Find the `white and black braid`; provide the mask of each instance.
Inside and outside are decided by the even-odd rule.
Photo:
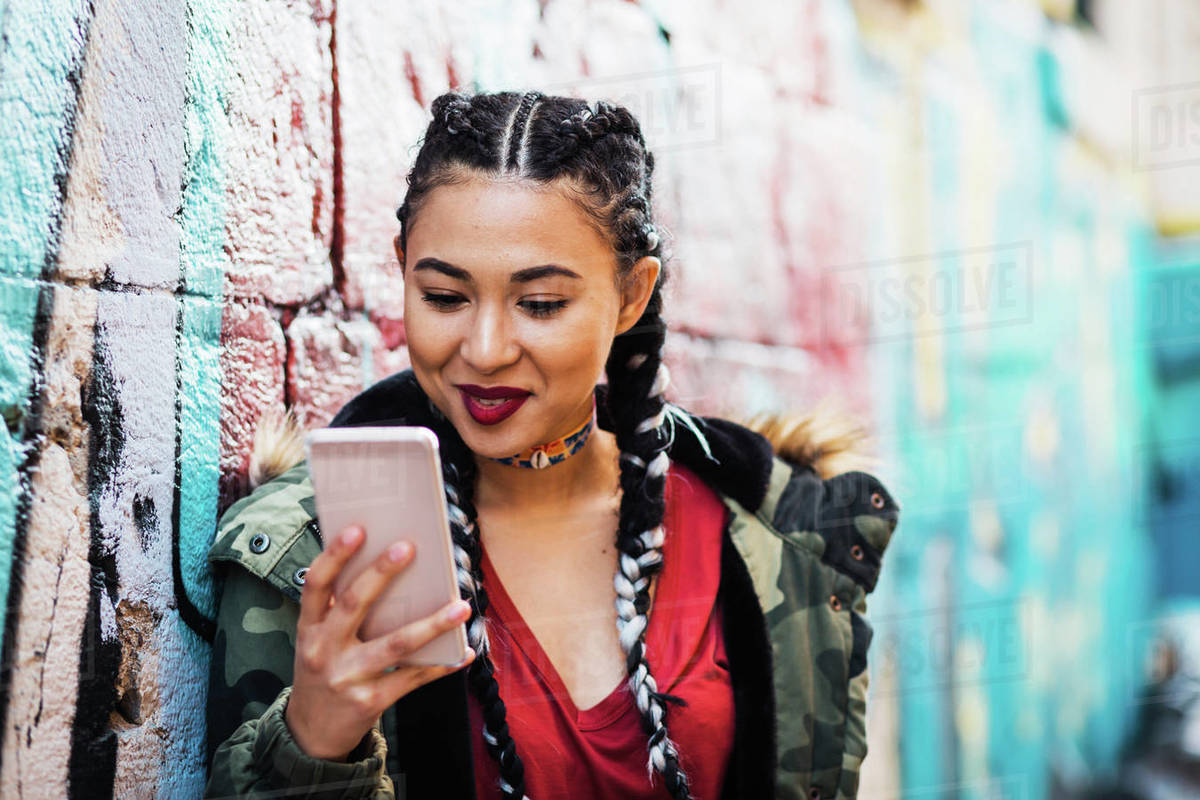
[[[660,356],[666,327],[660,315],[661,287],[656,287],[644,314],[630,331],[616,339],[607,366],[609,389],[607,398],[620,451],[622,497],[618,535],[619,567],[614,578],[619,639],[625,655],[629,684],[649,737],[647,770],[652,783],[655,770],[663,775],[667,787],[674,798],[690,798],[687,775],[680,766],[678,749],[667,733],[667,701],[683,704],[681,699],[659,692],[651,671],[645,639],[650,605],[649,587],[652,577],[662,569],[664,497],[670,439],[665,423],[670,409],[664,398],[670,372]]]
[[[449,428],[440,430],[444,490],[454,549],[456,575],[461,595],[472,607],[467,626],[468,642],[477,655],[467,672],[469,686],[480,703],[484,719],[482,735],[489,752],[499,765],[499,787],[505,800],[530,800],[525,793],[524,768],[507,724],[507,710],[501,697],[490,650],[486,615],[488,600],[481,569],[482,551],[476,523],[477,515],[472,499],[477,466],[461,438]],[[435,416],[445,419],[435,408]]]

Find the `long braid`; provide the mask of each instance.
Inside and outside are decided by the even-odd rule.
[[[477,466],[468,448],[431,402],[430,408],[438,422],[435,428],[439,437],[445,495],[453,542],[457,579],[461,595],[471,605],[471,615],[467,624],[468,642],[477,655],[467,672],[470,689],[480,701],[484,714],[483,738],[490,754],[500,764],[500,788],[505,798],[525,798],[524,769],[506,721],[506,707],[501,698],[491,657],[486,615],[488,600],[480,565],[482,560],[481,540],[477,530],[477,514],[473,501]]]
[[[622,496],[617,545],[620,551],[619,568],[614,578],[619,637],[625,654],[629,683],[643,717],[643,726],[649,736],[648,771],[663,773],[668,790],[677,798],[689,797],[687,776],[680,767],[677,748],[667,734],[667,701],[683,701],[658,692],[650,667],[645,638],[648,621],[650,580],[662,569],[664,497],[665,480],[670,461],[668,456],[663,393],[669,381],[669,372],[660,355],[665,329],[660,313],[661,290],[657,287],[647,309],[633,330],[637,334],[623,337],[614,346],[606,368],[609,378],[608,403],[612,411],[620,458]]]
[[[576,98],[550,97],[537,92],[466,95],[451,91],[432,102],[433,116],[408,179],[409,189],[396,215],[401,222],[400,247],[407,249],[407,236],[425,198],[437,186],[456,183],[476,175],[513,175],[548,184],[563,181],[580,207],[612,243],[621,278],[644,256],[662,256],[663,248],[651,214],[651,179],[654,163],[636,120],[626,108],[601,101],[592,106]],[[620,453],[621,504],[617,536],[620,563],[614,579],[617,625],[629,682],[648,738],[648,778],[659,772],[673,798],[691,798],[677,748],[667,733],[667,702],[684,702],[657,690],[646,645],[651,580],[662,569],[664,495],[669,449],[677,420],[689,426],[707,447],[691,416],[663,398],[670,375],[661,357],[666,327],[661,314],[665,268],[638,323],[615,339],[605,367],[609,385],[606,400]],[[467,636],[477,656],[468,672],[469,686],[484,710],[483,740],[499,766],[502,797],[525,800],[524,768],[508,726],[487,638],[487,594],[482,582],[480,538],[473,499],[478,468],[469,449],[448,423],[439,426],[447,507],[450,518],[460,592],[472,607]]]

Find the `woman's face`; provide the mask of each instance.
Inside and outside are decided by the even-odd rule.
[[[407,255],[396,247],[404,272],[407,346],[415,376],[439,410],[448,417],[468,446],[480,456],[504,457],[565,435],[590,415],[594,387],[602,374],[614,337],[632,327],[649,301],[661,262],[652,256],[641,259],[622,288],[617,287],[617,260],[608,242],[587,223],[582,211],[559,192],[522,182],[479,179],[433,189],[409,228]],[[514,413],[491,425],[477,420],[468,409],[461,384],[485,387],[511,387],[530,393]]]

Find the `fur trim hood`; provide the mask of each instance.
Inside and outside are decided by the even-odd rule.
[[[739,421],[717,417],[694,416],[711,449],[711,458],[693,432],[682,426],[676,426],[676,439],[668,451],[671,458],[681,460],[704,478],[725,477],[717,482],[723,489],[736,483],[732,474],[749,466],[761,485],[769,472],[771,455],[777,456],[797,468],[808,468],[824,479],[853,469],[870,469],[877,461],[865,454],[866,433],[863,427],[847,416],[822,405],[806,413],[792,411],[760,412]],[[411,367],[379,381],[350,400],[330,422],[330,427],[370,424],[429,424],[427,402],[416,402],[423,398]],[[249,467],[250,488],[254,488],[286,471],[304,459],[304,430],[290,409],[284,413],[273,409],[263,415],[256,430]],[[606,402],[607,385],[596,386],[598,425],[607,431],[613,428]],[[731,491],[734,498],[750,500],[749,509],[758,506],[751,498]]]

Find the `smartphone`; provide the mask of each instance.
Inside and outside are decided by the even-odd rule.
[[[415,544],[415,557],[402,571],[394,575],[369,610],[358,632],[364,642],[431,614],[460,596],[445,498],[437,436],[424,426],[360,426],[316,429],[305,434],[307,463],[315,494],[315,509],[323,541],[339,534],[347,526],[358,523],[366,532],[365,539],[344,567],[334,585],[335,597],[394,543],[403,539]],[[453,665],[465,659],[468,644],[464,624],[443,633],[397,663],[404,665]]]

